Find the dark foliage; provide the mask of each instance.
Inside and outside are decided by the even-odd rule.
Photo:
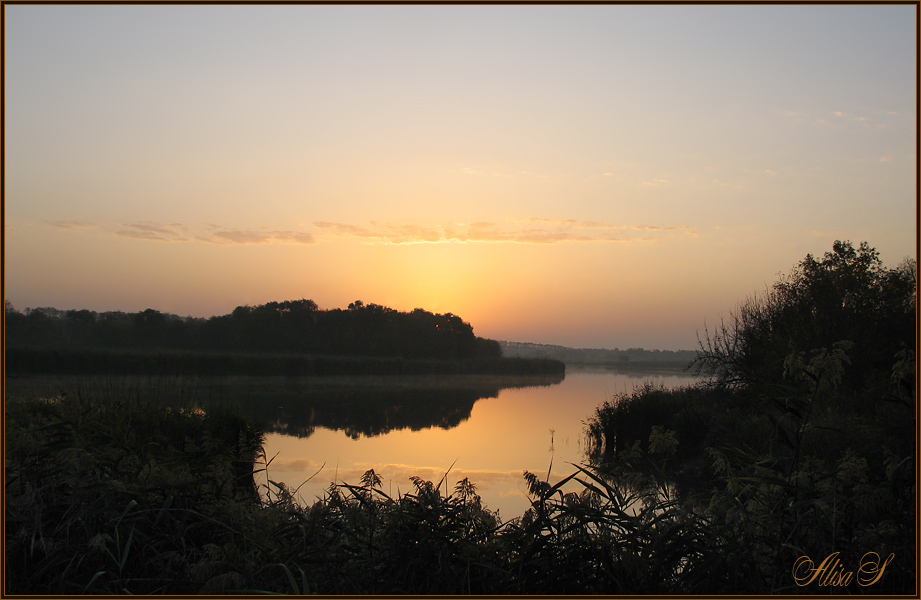
[[[231,314],[204,319],[182,318],[150,309],[134,314],[113,312],[98,314],[87,310],[27,309],[25,315],[7,304],[5,311],[6,372],[17,374],[134,374],[183,376],[260,375],[312,376],[493,374],[498,375],[563,374],[566,370],[562,362],[549,359],[503,359],[498,342],[474,336],[472,327],[454,314],[433,314],[418,308],[406,314],[375,304],[352,303],[347,310],[319,310],[310,299],[236,308]]]
[[[434,314],[421,309],[403,313],[380,305],[354,302],[346,309],[320,310],[312,300],[298,300],[237,307],[231,314],[206,319],[184,318],[150,309],[137,313],[108,312],[99,314],[86,310],[27,309],[25,314],[7,305],[5,311],[5,331],[7,348],[41,348],[204,351],[382,357],[410,359],[496,359],[502,355],[498,342],[476,337],[470,325],[454,314]]]
[[[12,402],[7,405],[6,546],[6,594],[232,594],[291,593],[407,595],[660,592],[689,594],[718,588],[719,547],[701,521],[687,515],[663,490],[640,496],[585,467],[554,485],[525,472],[534,505],[523,517],[504,523],[482,504],[473,482],[463,478],[449,491],[446,474],[437,484],[413,476],[411,492],[392,498],[381,489],[381,477],[369,470],[357,484],[332,485],[325,497],[308,507],[295,502],[296,491],[271,479],[271,461],[258,451],[259,431],[233,415],[135,405],[99,403],[66,398]],[[267,482],[258,497],[252,493],[253,470],[265,473]],[[581,486],[581,493],[562,491],[571,482]]]
[[[564,363],[552,359],[488,358],[458,359],[406,359],[398,357],[332,356],[319,355],[226,353],[214,352],[117,350],[90,348],[13,348],[6,349],[6,372],[14,374],[66,374],[111,375],[142,374],[149,376],[179,376],[282,375],[291,377],[310,376],[413,375],[454,375],[475,374],[498,375],[562,375],[566,372]]]
[[[233,414],[219,412],[206,415],[196,409],[161,409],[139,404],[99,404],[68,398],[6,402],[5,429],[7,447],[5,475],[5,593],[10,594],[153,594],[181,590],[198,590],[208,577],[206,566],[215,544],[234,544],[234,551],[248,553],[245,535],[235,521],[245,522],[259,498],[253,479],[253,465],[262,443],[262,431]]]
[[[809,255],[795,268],[792,274],[780,280],[763,296],[750,298],[741,304],[728,323],[723,323],[715,332],[706,331],[695,365],[699,373],[709,376],[724,385],[743,385],[752,390],[784,380],[785,359],[793,353],[817,351],[830,348],[838,341],[851,341],[849,353],[850,365],[845,376],[847,388],[862,391],[886,387],[898,351],[915,348],[917,268],[915,260],[907,259],[897,268],[887,269],[882,266],[878,253],[865,242],[855,249],[850,242],[837,241],[820,261]]]
[[[693,513],[712,524],[729,570],[750,575],[724,590],[735,593],[911,593],[917,584],[915,539],[916,479],[916,263],[910,259],[894,270],[883,269],[876,252],[865,243],[857,249],[838,241],[820,262],[808,255],[792,275],[775,284],[766,296],[747,300],[729,322],[703,341],[696,365],[711,381],[694,388],[667,392],[648,388],[615,399],[599,408],[588,424],[593,461],[609,475],[642,486],[663,477],[676,486]],[[848,570],[855,571],[868,551],[895,558],[874,588],[862,588],[856,577],[837,587],[801,587],[792,579],[792,566],[804,555],[817,564],[833,553]],[[668,460],[650,460],[665,447]]]

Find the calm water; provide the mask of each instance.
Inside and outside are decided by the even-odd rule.
[[[321,497],[332,482],[358,484],[361,475],[372,467],[383,479],[383,490],[391,494],[414,491],[409,478],[414,475],[438,483],[446,473],[449,491],[465,476],[473,482],[487,507],[499,510],[503,520],[521,515],[529,505],[522,473],[527,470],[555,482],[576,470],[569,463],[585,463],[584,423],[603,401],[647,383],[670,388],[692,384],[696,379],[686,374],[624,373],[570,369],[562,382],[549,385],[494,390],[479,399],[464,397],[442,400],[429,388],[418,389],[397,378],[388,383],[384,377],[378,379],[379,386],[420,394],[419,404],[427,404],[426,394],[446,407],[454,407],[451,418],[431,426],[422,419],[406,424],[394,416],[408,412],[405,406],[382,411],[380,405],[392,404],[386,399],[376,400],[361,390],[359,396],[368,396],[365,406],[352,406],[358,423],[371,421],[363,417],[369,412],[384,412],[394,429],[359,427],[315,417],[312,425],[299,431],[300,436],[277,432],[268,434],[265,446],[267,457],[274,458],[268,468],[268,477],[297,489],[300,501],[306,505]],[[274,424],[279,431],[292,428],[281,419]],[[346,395],[331,404],[356,402]],[[464,387],[463,380],[451,384]]]
[[[391,495],[413,491],[412,475],[438,483],[445,475],[449,492],[464,476],[474,483],[487,508],[498,510],[505,520],[521,515],[530,506],[522,473],[526,470],[555,482],[574,472],[574,464],[585,463],[584,423],[603,401],[648,383],[669,388],[692,384],[696,379],[686,374],[625,372],[568,368],[565,378],[498,378],[489,376],[304,378],[264,377],[191,378],[100,377],[7,379],[7,395],[49,397],[64,391],[104,400],[134,399],[162,405],[231,406],[255,416],[267,429],[265,452],[271,460],[267,477],[298,489],[298,500],[307,506],[323,495],[332,482],[358,484],[363,473],[372,468],[383,479],[383,490]],[[266,484],[265,473],[256,482]]]

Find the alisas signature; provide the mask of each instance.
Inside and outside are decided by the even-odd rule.
[[[838,556],[840,552],[834,552],[826,557],[817,567],[809,556],[801,556],[793,565],[793,577],[798,586],[805,586],[817,581],[819,586],[846,586],[850,584],[854,573],[853,571],[845,571]],[[868,586],[877,582],[882,576],[887,566],[894,557],[894,553],[890,554],[883,562],[877,552],[867,552],[861,559],[857,572],[857,583],[861,586]]]

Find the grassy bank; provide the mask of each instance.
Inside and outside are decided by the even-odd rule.
[[[47,400],[7,400],[5,410],[6,594],[100,594],[192,592],[209,589],[210,565],[216,555],[231,549],[250,564],[262,563],[265,550],[255,546],[247,531],[262,520],[252,474],[254,460],[261,447],[261,432],[241,418],[227,413],[204,414],[193,409],[159,409],[139,404],[96,404],[69,398]]]
[[[648,439],[629,441],[604,468],[572,466],[573,475],[554,482],[524,472],[533,505],[525,514],[504,523],[478,499],[475,482],[412,478],[412,491],[391,498],[371,470],[358,481],[330,487],[324,497],[309,507],[295,503],[296,491],[272,481],[271,463],[260,450],[261,430],[234,414],[136,404],[99,403],[67,397],[48,400],[8,400],[6,407],[6,594],[227,594],[244,593],[395,594],[681,594],[825,592],[821,587],[797,588],[790,575],[793,561],[803,554],[822,560],[826,548],[836,548],[849,563],[868,550],[896,557],[870,592],[910,593],[915,581],[912,541],[914,496],[909,463],[884,459],[881,468],[853,452],[824,470],[811,455],[796,479],[784,479],[771,463],[728,454],[710,454],[715,470],[706,494],[677,494],[673,477],[686,431],[695,427],[690,413],[708,408],[705,389],[673,392],[641,391],[622,401],[632,415],[687,404],[687,414],[676,418],[677,432],[652,424]],[[252,473],[265,471],[267,484],[256,491]],[[563,484],[581,483],[580,491],[563,493]]]
[[[270,375],[326,377],[331,376],[404,375],[461,375],[470,374],[493,375],[561,375],[565,373],[565,365],[559,361],[548,359],[497,358],[447,359],[408,359],[396,357],[367,357],[287,354],[168,351],[124,351],[104,349],[40,348],[6,348],[6,372],[10,374],[75,374],[98,375],[130,374],[192,376]]]
[[[592,461],[605,476],[641,489],[667,484],[688,512],[707,522],[709,531],[718,537],[727,570],[748,575],[748,579],[733,582],[732,593],[822,593],[818,584],[800,588],[791,576],[793,564],[805,555],[817,564],[834,553],[845,570],[856,572],[869,553],[892,558],[880,580],[865,589],[855,576],[846,585],[836,584],[825,593],[904,594],[914,592],[917,580],[915,535],[916,499],[913,407],[888,401],[846,412],[807,386],[798,394],[792,390],[779,397],[754,401],[742,390],[708,389],[703,386],[681,390],[641,389],[603,404],[588,422]]]
[[[619,498],[617,489],[587,471],[579,473],[586,482],[585,494],[563,496],[557,488],[527,473],[536,508],[506,524],[480,503],[473,481],[429,482],[413,477],[414,491],[397,497],[385,495],[373,470],[353,485],[332,486],[324,499],[309,507],[298,506],[286,486],[271,482],[271,465],[259,451],[260,430],[234,415],[59,398],[50,400],[10,400],[6,407],[7,462],[6,467],[6,593],[11,594],[183,594],[204,593],[445,594],[577,592],[592,593],[624,589],[693,590],[693,579],[674,579],[683,555],[672,542],[661,549],[647,544],[678,521],[677,507],[670,502],[632,516],[622,510],[631,500]],[[254,494],[252,470],[269,469],[269,486]]]

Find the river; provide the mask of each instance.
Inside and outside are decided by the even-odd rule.
[[[439,403],[463,405],[445,420],[426,426],[424,421],[402,423],[393,416],[408,412],[405,406],[389,411],[386,417],[393,427],[368,427],[368,406],[393,404],[386,399],[373,399],[373,393],[356,392],[367,397],[367,405],[353,407],[354,423],[318,418],[314,409],[312,425],[293,434],[280,432],[290,428],[290,424],[278,418],[264,445],[268,460],[267,477],[298,491],[297,499],[307,505],[322,497],[332,482],[358,485],[362,474],[372,468],[383,480],[382,490],[392,496],[415,491],[409,477],[416,476],[437,483],[444,478],[449,492],[461,478],[470,479],[487,508],[499,511],[504,520],[521,515],[530,506],[523,474],[526,470],[554,482],[576,471],[572,464],[585,463],[584,424],[602,402],[646,384],[671,388],[694,384],[696,378],[684,373],[619,372],[612,370],[570,368],[561,383],[523,387],[501,387],[494,396],[474,399],[469,409],[469,398]],[[379,385],[438,398],[438,393],[424,386],[416,387],[396,378],[391,382],[379,379]],[[457,380],[448,385],[477,387]],[[336,404],[354,402],[345,395]],[[264,473],[258,483],[267,483]],[[325,420],[327,425],[314,423]]]
[[[686,373],[622,371],[610,369],[568,367],[565,377],[427,376],[305,377],[149,377],[140,376],[7,378],[7,395],[49,397],[62,392],[102,400],[122,401],[127,398],[156,404],[231,408],[248,413],[266,426],[264,449],[269,465],[255,477],[258,485],[266,486],[269,479],[297,490],[296,500],[307,506],[323,496],[333,482],[358,485],[363,473],[372,468],[383,480],[382,490],[392,497],[415,490],[409,477],[417,476],[435,483],[444,480],[442,491],[452,491],[457,482],[466,477],[473,483],[487,509],[498,510],[503,520],[519,516],[529,507],[524,470],[554,482],[574,472],[586,460],[584,425],[601,403],[646,384],[668,388],[692,385],[697,379]]]

